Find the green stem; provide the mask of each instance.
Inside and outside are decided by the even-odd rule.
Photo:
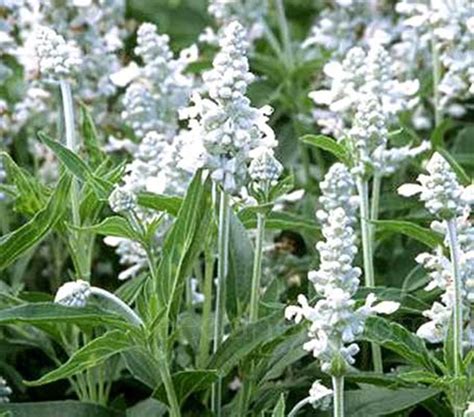
[[[262,213],[257,213],[257,233],[255,247],[253,269],[251,293],[250,308],[250,324],[258,320],[258,313],[261,281],[262,265],[263,246],[265,227],[266,216]]]
[[[288,66],[291,70],[294,66],[294,59],[289,28],[287,19],[285,13],[283,2],[282,0],[275,0],[278,18],[279,26],[281,32],[283,44]]]
[[[76,229],[81,227],[80,210],[80,195],[79,185],[76,178],[73,178],[71,185],[71,201],[72,223],[76,230],[72,232],[73,241],[72,245],[72,255],[75,259],[74,264],[78,275],[80,279],[90,280],[90,271],[87,253],[87,249],[81,239],[81,233]],[[72,152],[77,152],[78,144],[75,133],[74,107],[71,89],[69,82],[64,79],[60,79],[60,87],[62,99],[66,145]]]
[[[358,177],[357,181],[357,185],[359,197],[360,211],[360,223],[362,239],[365,285],[368,287],[375,287],[375,282],[373,264],[372,242],[371,238],[370,227],[369,199],[368,194],[368,181]]]
[[[344,377],[338,377],[332,376],[333,394],[333,405],[334,403],[333,410],[334,410],[333,417],[344,417]]]
[[[463,322],[462,311],[463,302],[462,295],[462,287],[461,276],[459,268],[460,263],[456,224],[456,218],[447,221],[450,255],[452,270],[452,275],[454,282],[454,299],[452,316],[454,321],[453,332],[454,371],[455,377],[462,377],[462,359],[463,355],[462,344]]]
[[[379,175],[375,175],[373,179],[372,190],[371,208],[370,215],[370,219],[373,220],[378,220],[380,201],[381,185],[382,177]]]
[[[435,117],[435,127],[439,126],[441,122],[442,115],[440,107],[440,102],[439,91],[438,87],[440,82],[441,76],[441,68],[439,56],[439,50],[436,41],[434,33],[433,28],[431,28],[431,41],[432,63],[433,92],[434,109]]]
[[[358,176],[357,181],[357,187],[359,196],[360,212],[360,223],[362,239],[365,286],[371,288],[375,287],[375,280],[373,262],[373,251],[372,228],[370,222],[369,200],[368,191],[368,181]],[[381,350],[380,346],[372,342],[371,345],[372,355],[374,370],[379,373],[383,373],[383,366]]]
[[[290,412],[287,417],[296,417],[297,413],[305,406],[310,403],[310,397],[306,397],[308,398],[305,398],[296,404]]]
[[[212,306],[212,287],[214,275],[214,257],[211,251],[207,250],[204,255],[205,257],[204,285],[203,287],[204,299],[202,315],[199,351],[197,362],[199,369],[203,369],[207,364],[209,353],[209,323],[211,318]]]
[[[166,392],[170,410],[170,417],[180,417],[181,415],[179,403],[177,399],[175,388],[172,379],[170,371],[168,362],[164,353],[158,348],[158,360],[160,364],[159,368],[161,376]]]
[[[230,217],[229,196],[221,189],[219,212],[218,243],[218,279],[215,313],[215,325],[214,330],[213,353],[217,352],[223,340],[224,332],[225,300],[226,290],[225,286],[227,277],[228,267],[228,253],[229,235]],[[221,379],[213,386],[212,393],[212,410],[217,417],[221,417],[222,387],[222,379]]]

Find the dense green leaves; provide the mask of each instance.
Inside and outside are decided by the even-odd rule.
[[[112,330],[93,340],[73,354],[66,363],[35,381],[27,383],[31,386],[37,386],[50,383],[62,379],[70,377],[78,373],[101,364],[114,355],[131,348],[133,343],[128,333],[118,330]]]
[[[9,234],[0,238],[0,270],[5,268],[42,240],[47,233],[60,221],[67,208],[67,204],[71,179],[69,175],[63,175],[53,194],[50,198],[46,206],[38,212],[32,219],[22,226]]]
[[[276,405],[272,413],[272,417],[285,417],[285,399],[284,394],[281,394],[277,404]]]

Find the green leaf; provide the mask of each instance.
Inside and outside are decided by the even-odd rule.
[[[370,386],[365,389],[353,391],[347,391],[345,394],[346,411],[345,413],[346,417],[370,417],[387,415],[396,413],[405,410],[418,404],[440,393],[440,390],[429,388],[400,388],[395,390],[379,387]]]
[[[99,198],[106,199],[112,190],[112,184],[105,180],[94,175],[94,174],[90,167],[75,153],[60,143],[52,139],[43,132],[39,132],[38,135],[40,141],[50,148],[69,171],[81,181],[90,183]]]
[[[25,382],[30,386],[38,386],[50,383],[61,379],[68,378],[78,373],[101,364],[116,354],[122,352],[131,348],[134,344],[129,336],[128,332],[124,332],[120,330],[112,330],[93,340],[73,354],[66,363],[35,381]]]
[[[179,197],[156,194],[147,192],[143,192],[138,195],[138,204],[144,207],[155,210],[161,212],[166,212],[176,217],[182,204],[183,199]]]
[[[444,137],[448,131],[457,126],[457,124],[451,119],[445,119],[435,128],[431,136],[431,141],[433,149],[440,150],[438,149],[444,147]]]
[[[349,159],[348,152],[346,148],[341,144],[334,139],[330,137],[322,135],[315,135],[307,134],[299,139],[304,143],[322,149],[331,153],[338,159],[342,162],[347,164]]]
[[[160,307],[164,307],[168,313],[172,312],[176,316],[185,279],[189,273],[206,240],[211,220],[211,213],[210,182],[208,178],[203,184],[200,170],[195,176],[189,187],[176,219],[166,237],[162,248],[163,256],[158,266],[157,275],[159,279],[156,284],[158,289],[157,294]]]
[[[279,400],[274,409],[272,413],[272,417],[285,417],[285,398],[284,394],[281,394]]]
[[[127,417],[163,417],[168,412],[168,408],[162,403],[153,398],[149,398],[145,400],[138,403],[132,407],[127,410]]]
[[[122,317],[95,307],[88,306],[83,308],[69,307],[58,304],[45,302],[45,303],[22,304],[22,305],[0,310],[0,324],[12,324],[25,323],[33,325],[38,325],[59,323],[63,323],[92,326],[107,325],[124,329],[130,328],[130,326]]]
[[[128,369],[135,378],[153,390],[161,383],[161,378],[160,365],[156,359],[144,348],[140,346],[136,346],[122,353],[124,359]]]
[[[49,193],[48,189],[40,183],[24,169],[20,168],[8,154],[4,152],[0,152],[0,156],[4,161],[3,165],[6,171],[8,180],[15,184],[16,189],[15,196],[15,207],[17,211],[29,214],[35,214],[44,207]]]
[[[423,341],[398,323],[391,322],[380,317],[372,316],[367,319],[363,339],[367,341],[373,342],[397,353],[411,364],[420,365],[425,369],[432,370],[433,366],[429,353]]]
[[[136,241],[140,241],[141,239],[138,233],[134,230],[132,226],[127,219],[119,216],[112,216],[105,218],[100,224],[79,228],[82,230],[94,232],[94,233],[106,236],[111,236],[124,238]]]
[[[273,202],[277,200],[278,198],[287,194],[294,189],[295,185],[295,179],[293,175],[289,175],[279,180],[277,184],[270,189],[269,197],[269,201]]]
[[[436,232],[418,225],[418,224],[406,221],[388,220],[380,220],[371,222],[376,225],[378,231],[401,233],[414,239],[424,244],[433,249],[443,244],[443,236]]]
[[[444,149],[440,148],[436,149],[448,162],[455,173],[459,181],[462,185],[467,186],[471,184],[471,179],[469,176],[461,166],[454,158],[449,152]]]
[[[23,254],[42,240],[45,236],[61,219],[68,206],[68,201],[71,179],[69,175],[63,175],[58,184],[53,194],[50,198],[46,206],[41,210],[28,222],[19,228],[7,235],[3,236],[0,240],[0,270],[6,268]]]
[[[10,410],[12,417],[98,417],[125,417],[124,413],[97,405],[67,400],[69,401],[40,402],[28,403],[16,403],[0,404],[0,411]]]
[[[284,325],[281,311],[258,321],[242,327],[229,336],[210,359],[208,366],[209,369],[216,369],[222,377],[227,375],[242,359],[256,348],[263,343],[267,343],[283,334],[287,327]]]
[[[427,384],[432,386],[438,382],[440,378],[435,373],[423,370],[415,370],[413,371],[403,372],[398,375],[399,378],[404,381],[413,384]]]
[[[173,374],[172,379],[178,401],[181,405],[192,393],[203,391],[211,387],[218,379],[218,373],[213,370],[193,370],[189,371],[184,371]],[[168,404],[167,394],[164,386],[162,383],[156,390],[153,395],[157,399],[163,403]]]
[[[230,219],[229,248],[229,267],[226,285],[226,309],[230,319],[237,319],[243,312],[250,299],[252,276],[254,251],[253,246],[247,231],[235,214],[231,210]]]
[[[100,162],[106,159],[106,154],[102,151],[97,132],[95,125],[90,112],[87,107],[84,103],[80,101],[81,127],[81,132],[84,144],[87,151],[90,156],[93,166],[96,166],[100,164]]]

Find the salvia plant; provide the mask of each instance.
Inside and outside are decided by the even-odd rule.
[[[270,417],[331,416],[338,417],[474,417],[474,190],[473,175],[474,7],[469,0],[342,0],[313,2],[297,0],[161,0],[157,2],[110,0],[0,0],[0,416],[157,417],[163,416]]]

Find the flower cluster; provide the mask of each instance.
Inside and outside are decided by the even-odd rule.
[[[257,148],[252,154],[252,158],[248,170],[249,176],[253,183],[254,183],[260,187],[265,189],[272,185],[275,185],[284,170],[282,164],[278,161],[274,155],[273,149],[263,147],[261,148]]]
[[[43,76],[57,80],[57,79],[70,77],[75,73],[79,71],[82,64],[81,54],[79,48],[72,42],[66,42],[64,38],[53,30],[47,27],[40,27],[36,30],[34,42],[37,60],[39,69]]]
[[[405,184],[399,188],[398,193],[407,197],[420,193],[420,200],[424,202],[429,212],[441,219],[448,220],[463,214],[470,199],[471,188],[464,189],[459,183],[456,176],[449,163],[445,160],[441,154],[435,152],[428,163],[426,168],[428,175],[423,174],[418,176],[418,180],[419,184]]]
[[[268,0],[210,0],[208,8],[209,14],[214,17],[219,27],[224,27],[233,21],[238,21],[243,25],[246,30],[247,41],[252,42],[262,36],[264,31],[264,19],[268,10]],[[218,44],[221,33],[216,33],[212,28],[208,27],[203,32],[200,37],[200,41],[211,44]]]
[[[339,58],[343,57],[349,49],[357,45],[364,46],[374,43],[388,44],[392,39],[393,28],[389,19],[378,12],[375,3],[368,2],[364,0],[336,0],[327,8],[322,10],[317,20],[313,25],[311,29],[310,34],[303,43],[303,48],[310,49],[318,47],[331,52],[331,56]]]
[[[54,302],[63,305],[73,307],[82,307],[86,306],[88,300],[91,295],[91,289],[90,284],[86,281],[80,280],[68,282],[60,287],[57,292],[55,296]]]
[[[441,96],[439,106],[446,112],[455,117],[461,116],[467,111],[461,103],[474,95],[474,57],[472,50],[474,43],[474,7],[470,1],[449,2],[439,1],[427,3],[403,0],[398,2],[396,9],[404,18],[401,24],[411,32],[410,40],[412,44],[416,42],[418,46],[413,45],[412,50],[427,54],[431,47],[432,36],[434,36],[434,46],[438,50],[440,62],[443,69],[443,74],[438,87]]]
[[[341,163],[335,163],[330,168],[326,174],[323,181],[320,182],[321,195],[318,199],[322,209],[316,211],[316,217],[322,224],[327,220],[328,216],[331,212],[339,207],[343,208],[346,214],[353,224],[355,221],[356,215],[359,205],[359,199],[356,195],[355,182],[347,167]]]
[[[474,302],[474,282],[472,278],[472,273],[474,269],[474,227],[470,219],[471,207],[473,202],[472,187],[463,187],[459,183],[454,172],[447,161],[438,153],[434,153],[427,165],[428,175],[421,175],[417,178],[420,184],[405,184],[399,188],[399,193],[404,196],[410,196],[420,193],[420,199],[424,202],[427,209],[441,220],[432,222],[431,229],[445,236],[445,246],[449,245],[447,225],[447,221],[455,221],[459,253],[459,265],[462,288],[462,302],[466,304]],[[418,328],[417,334],[431,343],[438,343],[446,339],[455,299],[451,260],[445,256],[442,249],[438,248],[434,253],[420,253],[415,260],[426,269],[431,280],[425,290],[439,289],[443,291],[440,302],[435,301],[430,309],[422,314],[430,320]],[[464,307],[464,320],[468,319],[469,309]],[[469,344],[468,328],[466,328],[464,340]]]
[[[352,221],[342,206],[336,207],[339,196],[335,194],[336,200],[328,201],[333,194],[333,190],[328,187],[330,194],[326,195],[325,206],[331,208],[324,218],[322,226],[322,233],[325,240],[317,243],[316,248],[320,254],[320,264],[319,269],[308,274],[308,278],[313,284],[317,294],[321,297],[314,306],[310,306],[305,296],[300,294],[298,298],[299,306],[291,306],[287,307],[285,314],[288,319],[294,319],[297,323],[304,318],[310,322],[309,333],[310,341],[304,345],[304,349],[312,352],[314,356],[320,360],[322,371],[330,373],[338,372],[355,362],[354,356],[359,352],[359,346],[355,342],[358,336],[363,332],[365,319],[370,315],[376,313],[390,313],[398,309],[398,303],[385,301],[374,306],[376,299],[375,294],[370,294],[362,307],[357,308],[353,297],[358,288],[361,274],[360,268],[352,266],[357,250],[356,239],[352,225]],[[347,187],[347,183],[343,183],[343,187]],[[329,178],[326,183],[332,183]],[[347,200],[342,203],[347,205]]]
[[[142,59],[143,66],[139,67],[135,64],[128,67],[128,71],[115,74],[113,78],[117,84],[122,85],[132,81],[127,89],[123,99],[124,110],[121,115],[125,121],[133,130],[136,137],[140,139],[150,132],[155,131],[166,136],[170,140],[175,136],[178,129],[178,110],[186,105],[192,88],[195,83],[193,77],[185,73],[186,68],[189,64],[197,59],[198,52],[195,46],[182,50],[178,58],[174,57],[169,45],[169,38],[167,34],[159,35],[156,26],[150,23],[143,23],[137,31],[137,45],[134,52]]]
[[[200,138],[205,152],[205,167],[211,170],[212,179],[220,184],[224,190],[233,193],[245,184],[247,176],[247,165],[251,158],[251,152],[260,147],[271,149],[277,145],[274,133],[267,123],[271,108],[267,106],[258,110],[250,105],[250,101],[245,95],[249,83],[253,80],[253,75],[249,71],[249,64],[246,56],[247,42],[244,29],[238,22],[232,22],[224,29],[220,44],[221,49],[213,61],[213,68],[203,75],[205,86],[210,98],[203,98],[197,93],[193,95],[194,106],[181,112],[181,117],[189,119],[189,125],[192,135],[196,138]]]

